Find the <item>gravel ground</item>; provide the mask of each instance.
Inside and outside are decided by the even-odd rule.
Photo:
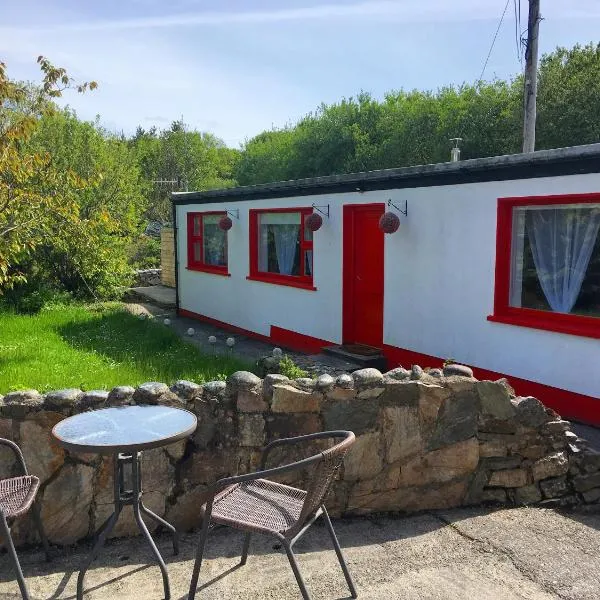
[[[404,518],[337,519],[334,523],[361,598],[380,600],[398,599],[407,600],[590,600],[600,598],[600,514],[562,513],[547,509],[527,508],[496,510],[478,508],[435,512]],[[283,550],[274,548],[275,539],[255,536],[247,566],[237,567],[243,538],[233,530],[217,528],[211,534],[201,575],[201,590],[197,597],[202,600],[299,599],[300,595]],[[160,571],[152,563],[151,555],[143,539],[138,537],[111,542],[86,577],[86,599],[149,600],[163,598]],[[64,600],[74,598],[77,569],[90,547],[84,544],[69,551],[60,551],[51,563],[45,564],[39,551],[21,551],[22,562],[33,600]],[[297,545],[298,561],[313,599],[345,600],[349,595],[325,529],[316,525]],[[159,536],[158,541],[168,563],[173,599],[184,600],[187,596],[197,535],[187,533],[183,536],[181,556],[172,557],[168,536]],[[0,599],[19,598],[16,583],[12,580],[6,555],[0,557]]]

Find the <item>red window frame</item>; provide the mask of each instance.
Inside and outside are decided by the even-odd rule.
[[[228,265],[217,265],[205,264],[204,259],[203,230],[203,220],[204,216],[213,215],[219,215],[226,216],[226,211],[209,211],[205,212],[187,212],[187,250],[188,256],[187,269],[197,271],[229,276]],[[201,250],[201,260],[195,260],[194,253],[194,244],[199,242]],[[200,218],[199,234],[194,234],[194,222],[196,218]],[[226,234],[226,254],[228,264],[227,240],[227,232]]]
[[[305,274],[305,252],[313,249],[313,240],[305,241],[305,220],[313,211],[312,207],[290,208],[249,209],[249,255],[250,259],[248,280],[260,281],[273,284],[289,286],[312,290],[316,290],[313,284],[313,276]],[[287,275],[258,271],[258,252],[259,234],[258,227],[260,214],[270,214],[271,213],[300,213],[301,217],[300,231],[301,239],[300,243],[301,255],[300,262],[302,275]],[[313,254],[313,271],[314,269],[314,252]]]
[[[490,321],[593,338],[600,339],[600,317],[593,317],[560,313],[510,306],[510,290],[513,212],[515,207],[526,206],[564,205],[565,204],[600,203],[600,193],[498,198],[497,209],[497,224],[494,314],[487,317]]]

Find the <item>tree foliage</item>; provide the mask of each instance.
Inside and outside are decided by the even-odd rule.
[[[57,168],[49,152],[30,150],[27,145],[41,118],[55,110],[51,100],[60,96],[66,88],[74,87],[81,92],[97,87],[95,83],[75,84],[63,68],[55,68],[44,56],[37,59],[44,77],[41,85],[35,88],[11,81],[6,74],[6,65],[0,62],[0,293],[5,289],[24,279],[24,275],[15,264],[17,258],[22,258],[32,251],[49,232],[52,223],[57,219],[67,223],[72,222],[77,204],[77,192],[92,184],[70,170]]]
[[[170,195],[172,191],[191,190],[202,190],[235,186],[232,172],[240,151],[227,147],[223,141],[209,133],[194,131],[187,131],[183,121],[174,121],[170,128],[159,132],[154,128],[146,131],[139,126],[130,143],[135,152],[143,175],[148,203],[147,217],[152,220],[170,221],[171,217]]]
[[[521,147],[523,78],[519,76],[512,80],[487,82],[446,87],[433,92],[401,90],[390,92],[379,102],[365,92],[332,105],[322,105],[295,125],[262,133],[246,142],[235,172],[239,184],[246,185],[264,182],[448,161],[450,156],[450,138],[461,137],[462,158],[473,158],[520,152]],[[596,142],[600,140],[600,44],[568,49],[560,48],[542,58],[539,71],[537,149],[558,147]]]

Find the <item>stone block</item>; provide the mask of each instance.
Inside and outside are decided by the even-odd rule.
[[[135,392],[134,388],[130,386],[118,386],[110,390],[108,397],[107,406],[120,406],[129,403],[133,396]]]
[[[569,464],[567,456],[565,452],[557,452],[557,453],[547,456],[536,461],[532,466],[533,479],[536,481],[552,477],[558,477],[567,473],[569,468]]]
[[[516,417],[519,423],[527,427],[531,427],[535,428],[539,427],[549,420],[544,406],[540,401],[533,397],[521,397],[511,400],[516,409]]]
[[[175,461],[179,461],[184,456],[188,440],[184,439],[177,442],[164,447],[165,451],[170,458]]]
[[[429,452],[422,456],[415,457],[402,465],[398,484],[400,488],[414,486],[421,486],[433,484],[439,484],[464,477],[471,476],[477,468],[479,460],[479,446],[476,438],[471,438],[446,447]]]
[[[505,489],[499,488],[485,488],[481,495],[481,502],[488,503],[496,503],[505,504],[507,501],[507,493]]]
[[[316,389],[321,392],[324,393],[328,391],[334,387],[335,383],[335,379],[329,374],[326,373],[319,376],[316,381]]]
[[[229,376],[227,380],[227,386],[231,388],[233,391],[246,390],[252,390],[257,388],[262,385],[262,380],[253,373],[246,371],[238,371]]]
[[[546,446],[539,444],[535,444],[533,445],[524,445],[518,449],[519,454],[525,458],[531,460],[537,460],[541,458],[547,454]]]
[[[594,489],[592,488],[600,487],[600,472],[590,474],[582,475],[575,477],[572,482],[575,490],[579,492],[584,492]]]
[[[15,455],[11,448],[0,444],[0,479],[12,477],[16,475],[15,469],[16,465]],[[0,437],[11,440],[14,440],[15,436],[13,434],[13,422],[9,419],[0,419]]]
[[[385,382],[385,389],[379,400],[382,405],[397,406],[418,406],[422,387],[426,387],[427,384],[415,381],[401,381],[389,380]]]
[[[91,533],[90,520],[90,509],[92,502],[94,471],[92,467],[81,464],[65,464],[56,478],[51,481],[44,490],[41,506],[42,518],[47,536],[52,543],[64,545],[73,543]]]
[[[337,386],[326,393],[326,399],[329,400],[339,401],[340,400],[350,400],[356,397],[358,392],[353,388],[342,388]]]
[[[311,413],[296,413],[292,414],[277,414],[271,415],[266,418],[267,439],[273,439],[298,436],[317,432],[322,430],[321,422],[319,415]]]
[[[222,449],[208,450],[196,452],[186,458],[181,466],[181,478],[184,485],[211,484],[220,478],[238,473],[242,459],[238,448],[224,448]]]
[[[304,391],[311,392],[315,391],[316,387],[316,380],[309,377],[301,377],[293,380],[292,384],[299,389]]]
[[[289,378],[283,375],[279,374],[269,374],[264,377],[263,383],[263,395],[266,400],[271,400],[273,393],[273,386],[277,384],[289,383]]]
[[[349,430],[358,435],[376,427],[379,410],[378,402],[357,399],[348,401],[329,402],[324,405],[322,413],[325,430]]]
[[[432,450],[471,438],[476,435],[477,431],[478,397],[473,393],[465,392],[459,395],[455,395],[451,396],[444,401],[439,411],[437,422],[428,446]]]
[[[237,408],[239,412],[253,413],[258,412],[263,412],[267,411],[269,407],[266,401],[264,400],[261,388],[248,390],[244,389],[237,392]]]
[[[138,404],[156,404],[161,396],[170,392],[169,388],[166,384],[158,382],[146,382],[138,387],[134,393],[133,398],[134,402]]]
[[[271,404],[271,408],[274,413],[280,412],[319,412],[322,395],[308,392],[300,390],[290,385],[284,384],[278,384],[273,386],[273,396]]]
[[[538,502],[542,500],[542,495],[537,485],[533,484],[529,484],[514,490],[514,500],[516,504],[520,505],[533,504]]]
[[[239,416],[239,428],[240,446],[245,447],[260,447],[264,444],[265,438],[265,421],[262,415],[258,414],[243,414]]]
[[[52,436],[51,431],[55,424],[65,418],[60,413],[46,411],[42,411],[29,417],[20,423],[19,430],[20,447],[25,459],[29,472],[39,478],[43,482],[50,478],[64,463],[65,453]]]
[[[465,504],[478,504],[482,501],[483,491],[488,481],[488,474],[486,470],[480,467],[473,475],[469,484],[468,492],[465,500]]]
[[[552,498],[565,495],[569,492],[566,476],[561,476],[563,477],[552,478],[541,481],[539,485],[543,493],[545,498]]]
[[[380,397],[385,390],[385,388],[381,386],[375,387],[364,389],[358,392],[357,397],[364,400],[370,399],[374,399]]]
[[[600,499],[600,487],[593,489],[589,490],[582,493],[583,498],[586,503],[597,503]]]
[[[383,376],[381,372],[374,368],[365,368],[353,372],[352,375],[355,387],[361,389],[369,387],[379,387],[383,382]]]
[[[178,396],[184,400],[189,401],[193,400],[198,397],[202,394],[202,386],[190,381],[184,380],[178,380],[170,387],[170,391]]]
[[[213,381],[203,384],[203,397],[208,399],[213,398],[221,398],[224,394],[226,390],[227,386],[225,381],[216,380],[218,381]]]
[[[489,487],[519,488],[528,484],[528,474],[526,470],[521,468],[510,469],[493,472],[490,477],[489,483]]]
[[[381,454],[381,434],[373,432],[358,436],[355,442],[346,456],[344,462],[344,475],[343,479],[347,481],[362,479],[370,479],[376,476],[383,468],[383,460]]]
[[[554,436],[562,436],[565,432],[569,431],[571,426],[570,422],[565,420],[559,419],[560,420],[550,421],[545,424],[542,429],[543,433],[547,433]]]
[[[516,411],[510,400],[510,395],[506,387],[500,383],[489,381],[478,381],[475,385],[478,392],[482,414],[490,416],[496,419],[504,420],[514,418]]]
[[[449,508],[462,505],[468,489],[468,481],[464,479],[439,486],[419,486],[407,487],[387,491],[361,494],[357,492],[357,486],[351,490],[348,498],[347,513],[360,515],[375,512],[409,512]]]
[[[40,393],[36,390],[23,390],[9,393],[4,396],[2,404],[0,407],[0,412],[3,417],[20,419],[25,417],[28,413],[37,411],[42,407],[44,399]]]
[[[76,404],[76,410],[77,412],[102,408],[105,406],[108,400],[109,392],[105,390],[93,390],[84,392]]]
[[[200,508],[207,499],[207,486],[203,485],[199,485],[185,490],[182,494],[177,497],[175,503],[167,507],[166,518],[178,531],[188,531],[192,529],[197,528],[201,525],[202,520]]]
[[[459,376],[471,378],[473,377],[473,372],[471,368],[467,366],[455,363],[451,363],[443,366],[443,373],[445,377],[454,376]]]
[[[163,448],[150,449],[142,453],[141,467],[143,486],[144,492],[160,492],[163,496],[167,497],[171,494],[175,481],[175,470]]]
[[[426,384],[419,384],[417,388],[418,392],[418,402],[420,426],[424,440],[428,440],[433,433],[439,413],[440,408],[445,400],[450,396],[451,392],[449,389],[438,385]],[[403,386],[412,389],[414,386]]]
[[[383,433],[385,444],[387,462],[392,463],[420,452],[423,446],[420,429],[419,414],[419,407],[403,406],[391,407],[385,407],[382,412],[383,416]]]
[[[345,373],[340,375],[336,378],[335,384],[337,388],[350,389],[354,387],[354,378],[349,374]]]
[[[398,367],[385,373],[384,376],[385,379],[391,379],[401,381],[409,379],[412,372],[402,367]]]
[[[490,440],[486,441],[480,441],[479,446],[480,458],[495,457],[503,457],[507,455],[508,449],[505,443],[499,440]]]
[[[482,467],[489,470],[493,470],[512,469],[520,467],[523,459],[519,456],[515,455],[514,456],[498,457],[490,457],[482,459],[481,464]]]
[[[410,374],[410,378],[411,380],[415,380],[417,381],[422,379],[424,375],[424,370],[418,365],[412,365],[411,368]]]
[[[194,404],[194,412],[197,417],[197,426],[192,439],[197,446],[202,449],[208,447],[215,439],[217,435],[218,426],[216,417],[214,416],[213,411],[208,401],[204,399],[197,399]]]
[[[499,419],[489,415],[478,414],[478,431],[480,432],[509,434],[517,432],[517,428],[518,426],[515,420],[507,419]]]

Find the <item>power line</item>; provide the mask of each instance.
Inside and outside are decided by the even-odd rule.
[[[492,41],[489,51],[482,69],[478,82],[481,82],[490,57],[492,52],[500,29],[507,11],[510,0],[507,0],[501,17],[497,28]]]

